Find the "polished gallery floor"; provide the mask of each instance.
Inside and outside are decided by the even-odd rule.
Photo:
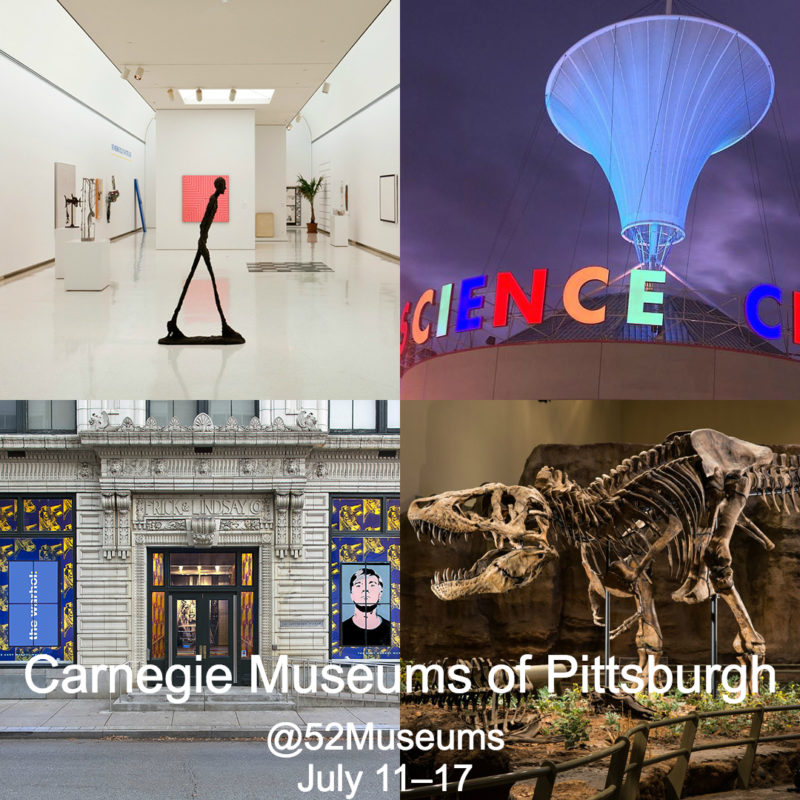
[[[258,243],[254,250],[210,251],[225,314],[230,324],[244,336],[247,344],[235,346],[159,346],[189,270],[194,252],[155,250],[156,230],[124,237],[111,245],[111,285],[102,292],[66,292],[63,280],[56,280],[53,265],[0,284],[0,374],[5,387],[14,386],[15,397],[53,398],[54,387],[58,387],[58,398],[127,396],[172,399],[250,399],[264,396],[306,398],[390,398],[398,396],[399,263],[358,247],[332,247],[326,234],[311,243],[305,231],[290,231],[287,242]],[[186,335],[217,335],[220,327],[208,273],[201,261],[177,322]],[[330,269],[307,266],[321,263]]]

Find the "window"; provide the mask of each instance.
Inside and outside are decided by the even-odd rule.
[[[329,401],[329,431],[334,432],[368,432],[385,433],[398,432],[400,427],[400,402],[396,400],[384,401],[361,400],[353,401]]]
[[[259,416],[258,401],[198,401],[180,400],[174,401],[152,400],[147,403],[147,416],[155,418],[160,426],[166,427],[173,417],[177,418],[182,426],[191,427],[197,415],[201,413],[208,413],[216,427],[223,427],[230,417],[234,418],[245,428],[253,417]]]
[[[72,662],[75,658],[74,527],[73,497],[17,495],[0,497],[0,663],[26,662],[35,653],[45,653],[62,662]]]
[[[376,495],[357,496],[331,496],[330,501],[331,556],[330,563],[331,655],[335,658],[360,659],[399,659],[400,633],[400,609],[399,605],[400,575],[399,498]]]
[[[76,403],[72,401],[38,401],[0,401],[0,433],[73,433],[77,431],[76,418]]]

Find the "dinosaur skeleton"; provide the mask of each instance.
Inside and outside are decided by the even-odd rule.
[[[522,693],[516,688],[501,694],[489,687],[488,675],[493,666],[499,663],[485,658],[473,658],[468,661],[445,658],[434,663],[446,671],[451,664],[467,665],[469,672],[467,676],[470,687],[469,692],[461,693],[434,690],[426,691],[419,687],[403,695],[402,703],[412,705],[432,705],[455,713],[465,724],[474,729],[489,731],[496,729],[502,731],[505,739],[527,740],[532,738],[539,732],[542,722],[541,715],[535,703],[535,694]]]
[[[404,705],[433,706],[455,713],[463,723],[476,730],[501,730],[505,741],[530,741],[540,733],[543,721],[537,690],[544,689],[548,684],[549,669],[545,666],[527,666],[525,672],[525,692],[520,690],[519,665],[511,662],[494,661],[483,657],[474,657],[468,660],[445,658],[432,663],[446,671],[453,665],[467,666],[468,672],[465,676],[469,682],[469,691],[455,692],[443,687],[426,690],[417,684],[412,691],[402,695]],[[616,695],[592,693],[590,699],[596,711],[613,709],[639,718],[652,719],[653,712],[639,703],[630,695]],[[491,687],[489,677],[491,670],[501,664],[506,665],[517,677],[512,687],[501,693]],[[556,673],[554,684],[558,694],[562,689],[562,679],[569,675]]]
[[[800,462],[796,455],[776,454],[770,449],[708,429],[673,434],[661,444],[632,457],[582,488],[562,471],[548,467],[540,469],[532,486],[507,486],[496,482],[467,490],[447,492],[412,502],[407,515],[419,538],[427,536],[434,545],[481,535],[494,546],[469,569],[446,569],[432,579],[432,593],[446,601],[477,594],[506,592],[533,582],[546,564],[568,548],[578,549],[589,581],[589,597],[595,624],[603,626],[603,602],[605,590],[618,597],[633,597],[637,610],[611,634],[615,636],[637,625],[636,640],[640,668],[645,669],[650,654],[657,662],[662,652],[662,636],[654,604],[651,570],[654,560],[664,552],[681,587],[671,595],[673,600],[694,605],[717,593],[729,605],[739,629],[733,644],[740,663],[749,665],[753,655],[762,661],[766,649],[734,584],[730,546],[732,534],[737,528],[770,550],[775,545],[743,512],[749,495],[758,495],[780,512],[800,511],[796,499],[800,489]]]

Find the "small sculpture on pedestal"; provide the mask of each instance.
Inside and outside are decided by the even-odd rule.
[[[74,212],[76,206],[80,205],[80,200],[73,194],[69,196],[65,195],[65,228],[78,228],[74,221]]]
[[[119,196],[119,192],[116,188],[115,181],[115,176],[112,175],[112,189],[106,193],[107,221],[110,222],[110,218],[111,204],[117,201]]]
[[[226,180],[219,176],[214,182],[215,191],[209,199],[206,210],[200,225],[200,236],[195,257],[178,302],[172,317],[167,323],[168,335],[159,339],[159,344],[244,344],[245,338],[229,326],[221,306],[214,273],[211,265],[209,252],[207,246],[208,233],[218,208],[218,197],[226,191]],[[177,326],[177,319],[188,289],[201,257],[204,261],[211,277],[215,300],[222,326],[221,336],[202,336],[186,337]]]
[[[88,178],[84,178],[82,182],[82,195],[80,203],[82,212],[81,233],[81,241],[94,241],[95,237],[96,201],[96,184],[95,179]]]

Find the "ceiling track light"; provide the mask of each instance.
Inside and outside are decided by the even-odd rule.
[[[121,73],[121,77],[124,81],[128,79],[130,75],[130,70],[126,65]]]
[[[170,102],[174,102],[175,97],[173,88],[169,88],[167,91],[168,97],[170,101]]]
[[[195,93],[197,102],[201,104],[203,96],[202,92],[202,89],[198,88],[197,88]]]
[[[301,121],[302,117],[302,116],[299,112],[295,119],[295,122],[299,123]]]
[[[287,130],[290,131],[292,130],[292,125],[291,123],[287,126]]]
[[[229,101],[234,103],[236,96],[237,90],[233,87],[230,91],[229,97]]]
[[[143,76],[144,72],[143,66],[139,66],[136,71],[133,77],[137,80],[141,80]]]
[[[323,85],[322,88],[322,93],[327,94],[329,93],[330,89],[330,83],[326,81]]]

